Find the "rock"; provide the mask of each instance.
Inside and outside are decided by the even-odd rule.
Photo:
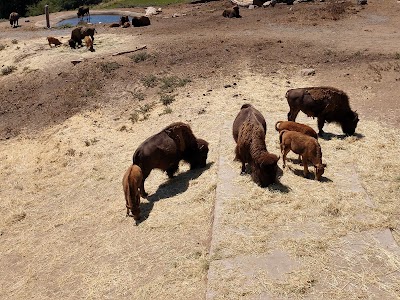
[[[315,69],[309,68],[307,69],[302,69],[300,72],[301,75],[304,76],[311,76],[315,75]]]
[[[357,4],[360,5],[366,5],[367,4],[367,0],[357,0]]]
[[[157,15],[158,13],[156,9],[157,8],[151,7],[147,7],[145,13],[146,16]]]
[[[255,5],[249,5],[248,9],[250,9],[250,10],[255,8]]]
[[[268,2],[264,2],[262,6],[265,7],[269,7],[271,5],[271,1],[266,1]]]

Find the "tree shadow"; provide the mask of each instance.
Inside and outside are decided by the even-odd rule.
[[[175,196],[184,192],[188,189],[190,181],[198,178],[202,173],[210,168],[215,162],[210,162],[203,168],[195,169],[186,171],[175,176],[159,186],[156,192],[147,198],[148,202],[146,203],[140,203],[141,219],[136,221],[137,226],[148,218],[153,208],[155,202]]]
[[[346,139],[347,137],[351,137],[351,136],[344,134],[338,134],[328,133],[324,132],[322,136],[319,136],[320,139],[327,140],[331,140],[335,138],[342,140]],[[359,133],[355,133],[354,135],[351,135],[357,139],[355,140],[359,140],[365,137],[364,135]]]

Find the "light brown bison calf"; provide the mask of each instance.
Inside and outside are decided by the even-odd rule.
[[[295,131],[300,132],[307,135],[315,138],[318,139],[318,135],[314,129],[307,125],[291,121],[279,121],[275,124],[275,128],[279,133],[283,130]]]
[[[135,220],[140,220],[140,187],[143,180],[142,171],[140,167],[136,165],[131,165],[125,173],[123,177],[123,182],[122,180],[124,194],[125,196],[127,212],[126,216],[129,216],[129,211],[131,211],[133,216]]]
[[[286,156],[290,150],[301,156],[304,168],[304,176],[307,177],[309,172],[308,169],[308,162],[310,162],[314,165],[315,171],[315,178],[319,181],[324,171],[326,165],[322,163],[322,153],[321,148],[316,138],[314,138],[299,132],[294,131],[282,130],[279,135],[280,145],[281,150],[283,157],[283,166],[285,169],[286,163]]]
[[[88,36],[85,36],[84,39],[86,46],[89,51],[94,52],[93,43],[92,39]]]
[[[241,17],[239,13],[239,8],[237,5],[229,9],[224,10],[223,14],[221,14],[225,17],[230,18],[241,18]]]
[[[53,45],[58,46],[62,44],[58,39],[50,36],[48,37],[47,38],[48,42],[50,47],[52,47],[52,44],[55,44]]]

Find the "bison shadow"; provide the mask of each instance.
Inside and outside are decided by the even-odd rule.
[[[184,192],[188,189],[190,181],[198,178],[202,173],[210,168],[215,162],[210,162],[203,168],[201,168],[192,170],[188,170],[179,174],[168,180],[160,185],[155,193],[147,197],[148,203],[140,203],[141,219],[136,222],[137,225],[146,220],[149,216],[153,207],[155,202],[175,196]]]
[[[290,187],[287,186],[282,184],[279,179],[283,176],[283,171],[278,165],[277,175],[277,179],[275,183],[271,184],[267,187],[266,188],[272,191],[277,191],[285,194],[290,192],[291,191]],[[246,164],[246,174],[251,175],[251,168],[249,164]]]
[[[302,177],[306,179],[315,180],[314,166],[310,165],[309,166],[309,173],[307,177],[304,177],[303,170],[303,168],[299,169],[296,169],[290,166],[287,166],[287,168],[293,172],[296,175],[300,177]],[[322,175],[321,178],[320,182],[332,182],[332,180]]]
[[[336,134],[324,132],[321,137],[319,134],[319,138],[325,140],[331,140],[334,138],[336,138],[342,140],[346,139],[348,137],[352,137],[344,134]],[[358,140],[359,140],[365,137],[364,135],[359,133],[355,133],[355,134],[351,136],[353,136]]]

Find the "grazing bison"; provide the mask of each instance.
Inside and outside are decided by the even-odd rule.
[[[129,22],[129,17],[127,16],[121,16],[120,18],[119,25],[122,26],[127,22],[129,23],[130,21]]]
[[[180,160],[184,160],[190,164],[191,169],[205,167],[208,153],[208,143],[204,140],[200,139],[196,139],[189,125],[181,122],[176,122],[168,126],[158,133],[145,140],[136,150],[133,156],[133,164],[137,165],[142,169],[143,175],[143,179],[141,187],[141,195],[144,197],[148,196],[144,188],[144,182],[152,170],[156,168],[167,172],[167,175],[171,178],[178,169]]]
[[[89,7],[80,6],[78,9],[77,16],[82,18],[86,15],[88,15],[89,19],[90,17]]]
[[[314,138],[299,132],[294,131],[282,130],[279,136],[280,146],[283,157],[283,167],[286,168],[286,157],[289,151],[292,151],[297,154],[301,156],[302,161],[304,168],[304,176],[307,177],[309,172],[308,169],[308,162],[310,162],[314,165],[315,171],[315,178],[319,181],[324,171],[326,165],[322,163],[322,153],[321,148],[316,138]]]
[[[138,27],[149,26],[150,24],[150,19],[146,16],[141,16],[139,17],[132,17],[132,24],[134,27]]]
[[[291,121],[278,121],[275,125],[275,127],[276,131],[281,132],[282,130],[295,131],[300,132],[307,135],[315,138],[318,139],[318,135],[314,129],[307,125]]]
[[[347,135],[353,135],[359,120],[357,112],[351,110],[348,97],[343,91],[330,87],[310,87],[308,88],[303,88],[291,89],[287,91],[286,96],[290,109],[288,116],[288,121],[295,121],[295,120],[300,110],[310,117],[318,117],[318,128],[320,137],[324,133],[323,128],[325,122],[335,122],[340,124],[343,132]]]
[[[236,159],[240,160],[242,164],[241,170],[241,174],[245,174],[246,168],[245,164],[248,163],[251,168],[251,174],[253,181],[262,187],[265,187],[275,182],[276,180],[278,168],[277,163],[279,159],[276,155],[268,152],[265,143],[265,134],[266,130],[265,121],[263,117],[255,108],[250,105],[244,105],[235,120],[233,127],[233,134],[235,139],[237,129],[238,127],[237,144],[235,149],[236,155]],[[248,115],[244,119],[243,115]],[[260,122],[260,114],[262,119]]]
[[[241,18],[240,14],[239,13],[239,6],[236,5],[232,7],[232,8],[224,10],[222,15],[224,16],[222,17],[233,18]]]
[[[76,48],[76,43],[73,39],[69,39],[68,42],[69,46],[74,49]]]
[[[70,40],[74,41],[74,45],[79,44],[77,45],[82,46],[82,39],[85,37],[82,34],[82,27],[76,27],[78,28],[74,28],[71,33],[71,38]],[[72,48],[76,48],[72,46],[70,41],[69,43],[69,44],[71,47]]]
[[[92,39],[88,36],[85,36],[84,39],[86,46],[89,51],[93,52],[95,51],[93,47],[93,43]]]
[[[129,216],[129,211],[131,211],[133,216],[135,220],[140,220],[140,188],[143,178],[142,172],[139,166],[135,165],[131,165],[125,173],[123,177],[123,182],[122,180],[124,194],[125,196],[127,212],[125,216]]]
[[[16,12],[11,12],[9,16],[9,18],[10,24],[13,28],[18,27],[19,14]]]
[[[240,128],[240,127],[249,116],[252,112],[254,114],[257,119],[261,124],[263,128],[265,134],[267,129],[265,120],[260,111],[259,111],[250,104],[243,104],[239,113],[236,117],[233,124],[233,136],[236,143],[237,141]]]
[[[93,27],[83,27],[85,28],[81,28],[81,35],[83,39],[86,36],[90,36],[93,42],[94,40],[94,34],[97,33],[96,29]]]
[[[62,44],[57,38],[52,37],[48,36],[50,37],[47,37],[48,42],[50,47],[52,47],[52,44],[55,44],[53,45],[58,46]]]

